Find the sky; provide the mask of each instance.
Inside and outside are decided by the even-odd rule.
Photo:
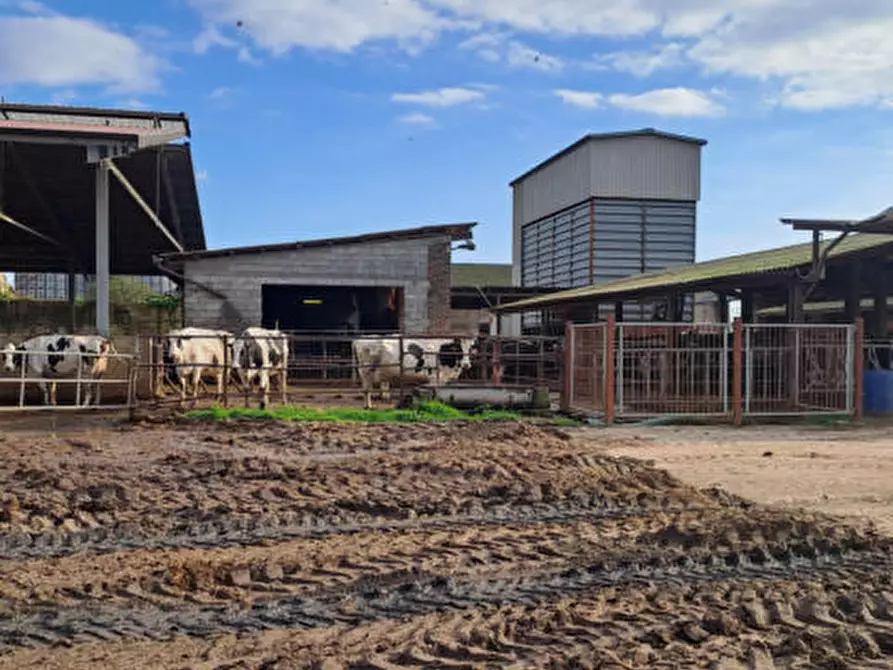
[[[127,2],[0,0],[0,96],[11,102],[109,106],[188,113],[207,242],[212,247],[268,243],[475,220],[477,250],[455,252],[455,262],[511,262],[511,180],[585,134],[650,127],[707,138],[702,157],[702,198],[698,212],[697,260],[808,240],[780,224],[779,217],[865,218],[893,204],[893,3],[888,0],[311,0],[159,0],[153,3]]]

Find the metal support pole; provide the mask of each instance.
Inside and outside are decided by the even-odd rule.
[[[99,334],[105,337],[109,337],[109,293],[110,271],[109,214],[109,172],[107,160],[102,160],[96,166],[95,198],[96,248],[95,273],[96,289],[96,328]]]
[[[743,381],[743,325],[741,317],[734,319],[733,328],[733,373],[732,390],[733,404],[732,408],[734,425],[739,426],[743,423],[742,389]]]
[[[859,317],[856,320],[852,338],[847,341],[853,341],[852,349],[847,361],[852,361],[853,378],[848,385],[850,393],[854,396],[852,400],[854,417],[857,421],[862,419],[864,414],[864,359],[865,327],[863,318]]]
[[[564,349],[563,356],[564,362],[563,367],[562,392],[561,405],[563,411],[568,412],[573,405],[574,349],[574,328],[572,323],[568,319],[565,323]]]
[[[615,394],[617,381],[615,374],[615,358],[616,354],[615,347],[617,326],[614,314],[609,314],[606,326],[604,370],[605,370],[604,386],[605,408],[605,423],[612,426],[616,417]]]

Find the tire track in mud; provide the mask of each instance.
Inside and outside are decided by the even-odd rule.
[[[818,579],[870,581],[873,576],[889,574],[893,561],[887,554],[857,552],[819,553],[806,544],[792,547],[790,557],[783,562],[770,557],[755,563],[736,553],[696,561],[685,556],[674,565],[660,565],[660,558],[651,566],[636,564],[583,564],[558,571],[508,577],[455,578],[442,575],[396,579],[394,584],[371,586],[357,585],[329,590],[315,597],[272,598],[247,607],[186,604],[175,608],[146,605],[131,607],[98,604],[73,607],[22,607],[0,619],[0,650],[8,652],[15,648],[133,639],[169,640],[181,635],[205,637],[222,633],[249,633],[275,629],[315,629],[339,625],[358,626],[371,622],[421,616],[439,612],[468,610],[488,606],[539,606],[568,597],[582,597],[599,589],[631,584],[681,586],[723,582],[780,581]]]
[[[303,537],[320,538],[332,535],[351,535],[373,531],[391,532],[427,528],[456,528],[466,526],[497,526],[517,523],[540,524],[570,522],[581,520],[605,520],[642,517],[657,513],[670,514],[697,511],[705,512],[723,509],[696,505],[674,505],[649,507],[616,505],[607,500],[598,505],[582,509],[573,504],[559,505],[500,506],[468,514],[420,516],[403,520],[385,519],[371,515],[337,513],[330,515],[293,513],[260,517],[225,517],[198,523],[189,523],[160,534],[149,534],[134,523],[75,532],[55,531],[34,534],[21,532],[0,535],[0,560],[15,560],[64,557],[76,554],[101,553],[129,550],[145,550],[171,548],[207,548],[251,545],[266,541],[280,541]]]

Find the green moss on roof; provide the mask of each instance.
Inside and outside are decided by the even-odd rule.
[[[451,267],[451,286],[485,286],[504,287],[512,285],[512,264],[455,263]]]
[[[653,290],[695,286],[713,281],[787,271],[812,264],[812,243],[806,243],[717,259],[629,277],[599,285],[576,288],[503,305],[497,311],[520,311],[527,308],[534,309],[572,301],[614,297]],[[893,237],[888,235],[866,234],[851,234],[836,246],[829,254],[829,259],[835,258],[886,245],[893,245]],[[826,239],[820,246],[823,251],[832,241]]]

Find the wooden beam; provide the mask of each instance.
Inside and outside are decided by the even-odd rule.
[[[623,316],[624,312],[623,308],[624,304],[623,301],[618,301],[614,303],[614,315],[616,322],[623,322]]]
[[[845,299],[845,320],[849,323],[854,323],[857,318],[861,316],[860,301],[861,296],[860,283],[860,264],[857,262],[852,262],[849,266],[847,276]]]
[[[887,281],[890,272],[884,264],[880,264],[872,272],[872,282],[873,310],[870,331],[873,337],[879,338],[883,338],[887,337],[888,331],[888,315],[887,298],[888,294]]]
[[[803,283],[796,279],[792,279],[789,283],[788,288],[788,297],[786,305],[786,314],[788,323],[804,323],[804,309],[803,311],[804,301],[805,287]]]
[[[753,290],[745,290],[742,292],[741,305],[741,320],[745,323],[753,323],[755,314],[755,296]]]
[[[720,323],[728,323],[729,317],[729,313],[728,296],[724,293],[717,293],[718,309],[718,315]]]

